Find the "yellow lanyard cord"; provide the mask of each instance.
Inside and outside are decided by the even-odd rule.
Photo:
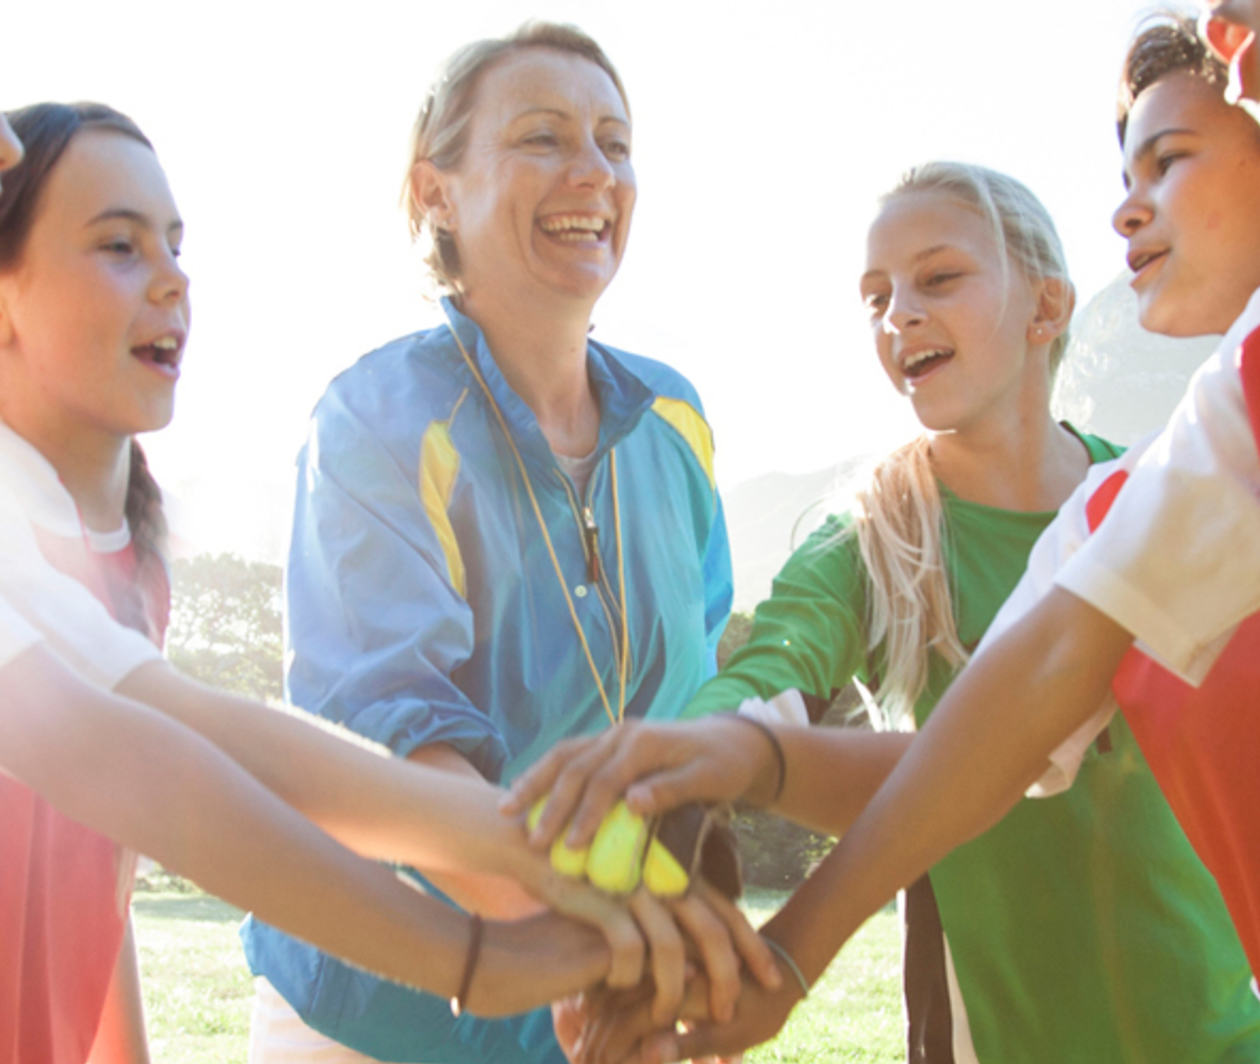
[[[616,715],[613,711],[576,610],[525,465],[502,413],[482,374],[468,353],[453,325],[448,321],[448,327],[462,356],[484,393],[514,456],[528,495],[572,621],[601,700],[610,721],[614,725],[623,720],[626,694],[628,651],[628,628],[620,515],[619,509],[615,450],[609,454],[616,545],[620,586],[621,658],[619,665],[619,700]]]

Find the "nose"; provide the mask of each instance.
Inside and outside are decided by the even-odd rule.
[[[187,297],[190,282],[187,275],[179,264],[179,260],[173,250],[163,251],[161,261],[154,273],[150,288],[150,298],[156,303],[179,302]]]
[[[1150,206],[1139,194],[1136,184],[1128,193],[1112,216],[1112,226],[1121,237],[1128,239],[1152,219],[1153,212]]]
[[[616,172],[611,162],[598,142],[591,136],[582,140],[573,157],[569,171],[570,180],[576,185],[600,188],[608,188],[616,184]]]
[[[913,326],[922,324],[926,315],[920,304],[913,296],[913,290],[903,286],[894,286],[882,318],[883,331],[890,333],[901,333]]]
[[[0,112],[0,171],[8,170],[17,164],[23,156],[23,147],[4,115]]]

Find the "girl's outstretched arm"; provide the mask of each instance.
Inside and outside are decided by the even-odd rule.
[[[1055,587],[1020,621],[980,653],[959,675],[876,796],[831,853],[762,930],[789,953],[809,983],[817,979],[838,950],[873,912],[947,853],[996,822],[1046,769],[1050,754],[1096,712],[1132,639],[1127,631],[1071,593]],[[732,1024],[703,1024],[683,1035],[664,1032],[643,1044],[643,1062],[731,1052],[766,1039],[780,1028],[795,1001],[781,996],[743,1014]]]
[[[156,859],[223,898],[300,937],[381,975],[446,997],[456,994],[468,947],[470,922],[465,916],[407,886],[386,867],[351,854],[279,798],[209,740],[151,708],[111,694],[82,680],[45,646],[36,643],[0,668],[0,768],[42,794],[68,815]],[[484,1014],[504,1014],[534,1007],[600,980],[608,970],[608,952],[598,933],[553,915],[518,924],[489,924],[469,996],[469,1009]]]

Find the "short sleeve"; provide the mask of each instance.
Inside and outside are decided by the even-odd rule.
[[[161,658],[160,651],[140,634],[117,623],[87,589],[51,566],[39,551],[25,517],[6,495],[0,497],[0,603],[4,608],[6,642],[11,631],[19,641],[25,639],[19,650],[42,638],[65,662],[88,680],[112,688],[139,666]]]
[[[1191,683],[1199,683],[1235,625],[1260,608],[1260,463],[1257,459],[1256,410],[1249,411],[1245,387],[1246,374],[1260,378],[1260,300],[1258,293],[1215,353],[1192,378],[1186,394],[1163,431],[1146,447],[1098,528],[1061,569],[1055,581],[1129,630],[1153,657]]]
[[[702,687],[688,707],[688,714],[736,709],[748,699],[772,701],[784,692],[795,691],[803,702],[821,712],[835,695],[867,662],[863,627],[864,587],[857,549],[843,519],[832,517],[794,553],[774,580],[771,596],[756,608],[748,642],[733,655],[720,674]]]
[[[37,631],[27,623],[5,601],[0,601],[0,668],[6,665],[22,652],[40,641],[41,637]]]

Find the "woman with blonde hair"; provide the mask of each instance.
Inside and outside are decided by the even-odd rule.
[[[1019,181],[977,166],[939,161],[916,168],[885,198],[869,230],[866,271],[860,281],[878,356],[895,387],[909,398],[925,432],[878,463],[849,513],[832,518],[783,566],[770,598],[758,607],[749,642],[691,702],[689,713],[736,708],[770,722],[815,720],[837,690],[855,677],[874,692],[882,724],[910,731],[923,725],[1023,572],[1032,545],[1093,462],[1116,456],[1116,448],[1052,418],[1051,383],[1065,347],[1073,295],[1060,242],[1046,210]],[[1089,752],[1074,791],[1049,801],[1022,802],[1006,819],[932,868],[906,895],[905,984],[910,1061],[1211,1061],[1252,1059],[1260,1049],[1260,1009],[1248,990],[1249,973],[1218,892],[1183,836],[1122,719]],[[813,730],[814,772],[802,766],[791,744],[775,811],[835,834],[845,832],[910,743],[910,735]],[[738,797],[746,776],[735,768],[747,754],[771,748],[754,729],[703,721],[686,744],[698,759],[730,760],[704,797]],[[604,772],[626,782],[654,761],[676,766],[693,757],[678,732],[641,730],[621,754],[609,747],[590,757],[581,772],[610,755]],[[524,798],[551,782],[569,748],[520,789]],[[568,803],[549,813],[540,838],[568,813]],[[580,788],[572,774],[556,788],[568,796]],[[574,826],[579,836],[595,810],[593,802]]]
[[[368,736],[403,756],[462,777],[509,781],[564,735],[587,734],[634,717],[675,718],[714,668],[714,651],[731,602],[729,551],[713,474],[711,434],[692,386],[670,367],[611,347],[590,336],[593,307],[616,273],[625,249],[636,196],[629,108],[619,77],[597,43],[574,28],[536,22],[503,39],[475,42],[452,58],[424,101],[415,128],[405,194],[412,232],[428,244],[427,262],[441,290],[445,324],[386,344],[336,378],[316,408],[301,467],[287,574],[288,693],[295,701]],[[496,1024],[451,1017],[445,1002],[375,980],[253,920],[242,933],[259,985],[253,1059],[362,1060],[561,1061],[547,1012]],[[640,892],[628,900],[638,922],[666,936],[676,920],[699,943],[718,990],[713,1004],[728,1013],[740,980],[726,928],[742,921],[732,905],[701,890],[665,907]],[[448,876],[438,886],[465,907],[501,917],[533,904],[508,883]],[[653,949],[663,1020],[682,996],[682,938],[674,931],[672,952]],[[772,979],[775,965],[750,931],[735,931],[756,967]]]

